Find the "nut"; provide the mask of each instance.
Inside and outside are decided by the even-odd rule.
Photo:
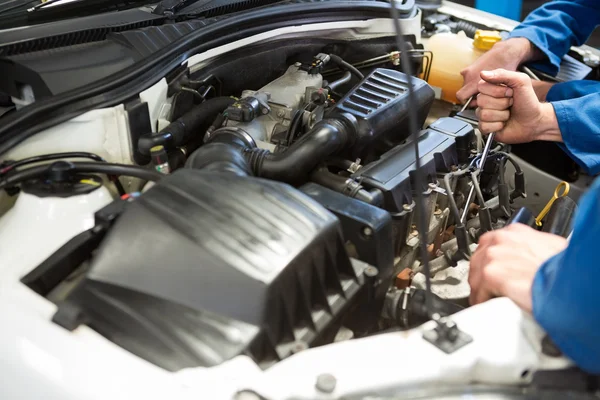
[[[376,277],[379,273],[378,269],[377,268],[372,266],[368,266],[364,271],[365,276],[370,277]]]
[[[322,392],[327,393],[332,393],[335,389],[337,382],[336,378],[330,374],[320,374],[317,378],[316,384],[315,385],[316,389]]]
[[[374,233],[372,229],[369,227],[367,226],[363,228],[362,232],[365,237],[370,238],[373,234]]]

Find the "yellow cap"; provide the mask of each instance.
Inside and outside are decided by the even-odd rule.
[[[474,40],[473,44],[475,48],[486,51],[491,49],[494,44],[502,40],[502,38],[499,32],[495,31],[477,30],[475,34]]]

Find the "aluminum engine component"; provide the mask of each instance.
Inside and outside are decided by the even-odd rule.
[[[256,142],[259,147],[272,150],[276,147],[272,143],[273,134],[282,131],[287,131],[295,112],[306,104],[306,94],[323,87],[323,77],[319,74],[310,74],[306,71],[300,69],[300,62],[290,66],[284,74],[257,91],[247,90],[242,93],[242,98],[260,95],[266,95],[269,99],[268,103],[271,110],[266,114],[258,117],[249,122],[228,121],[227,126],[239,127],[248,133]],[[310,123],[316,123],[318,118],[314,118]]]

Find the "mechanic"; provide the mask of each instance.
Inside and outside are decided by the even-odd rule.
[[[600,20],[600,1],[553,1],[535,11],[515,29],[508,40],[497,44],[485,55],[463,72],[465,83],[458,96],[462,101],[479,92],[476,103],[482,133],[496,132],[496,139],[506,143],[519,143],[537,140],[555,141],[590,174],[600,173],[600,83],[588,81],[569,82],[554,85],[534,82],[526,75],[514,71],[522,62],[547,60],[551,66],[547,72],[556,72],[561,58],[572,45],[582,45]],[[600,233],[600,178],[581,199],[570,242],[561,237],[537,231],[524,225],[516,224],[482,236],[477,251],[472,255],[469,282],[472,288],[471,303],[477,304],[496,296],[507,296],[533,315],[565,355],[587,372],[600,374],[600,293],[597,289],[600,273],[595,251]]]

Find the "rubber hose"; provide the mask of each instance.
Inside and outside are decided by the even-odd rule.
[[[364,79],[364,75],[355,67],[349,63],[345,61],[340,57],[334,54],[329,54],[330,58],[332,62],[338,66],[339,68],[350,72],[356,77],[360,80]]]
[[[340,86],[350,81],[352,76],[352,75],[350,71],[346,71],[343,76],[339,79],[328,84],[327,88],[331,91],[333,91]]]
[[[195,135],[204,134],[201,130],[202,124],[209,124],[213,122],[219,114],[223,112],[226,108],[235,102],[235,99],[228,97],[217,97],[205,101],[192,109],[157,133],[153,134],[145,135],[139,138],[138,145],[138,149],[141,154],[149,155],[151,148],[158,145],[162,145],[169,149],[184,145]]]
[[[356,129],[338,119],[327,119],[320,122],[299,140],[282,153],[269,153],[259,149],[255,149],[245,152],[247,158],[255,175],[263,178],[295,184],[306,181],[309,173],[331,155],[344,149],[352,139]]]

